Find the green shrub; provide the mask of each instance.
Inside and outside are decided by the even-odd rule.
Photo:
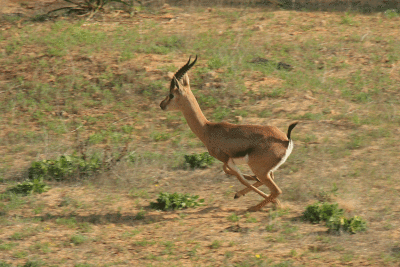
[[[323,203],[316,202],[315,204],[307,206],[305,212],[304,210],[302,218],[307,221],[309,221],[313,223],[319,223],[323,221],[327,222],[331,217],[343,215],[343,209],[339,209],[337,203],[335,204]]]
[[[7,190],[8,191],[12,193],[16,194],[25,195],[23,196],[29,195],[33,193],[38,193],[40,194],[49,190],[49,186],[45,183],[43,182],[43,178],[36,178],[38,179],[33,179],[33,181],[25,181],[21,183],[20,183],[13,187]]]
[[[366,221],[358,216],[354,216],[353,218],[349,218],[345,217],[343,209],[339,209],[337,203],[333,204],[325,203],[317,203],[307,206],[303,214],[302,218],[313,223],[327,222],[325,223],[328,228],[328,232],[333,233],[339,233],[343,231],[355,234],[354,233],[358,232],[367,230]]]
[[[354,216],[354,217],[349,219],[343,216],[337,216],[335,217],[331,217],[327,222],[328,232],[333,233],[340,233],[341,231],[345,231],[354,234],[361,231],[365,231],[367,229],[366,222],[366,221],[358,216]]]
[[[198,168],[205,168],[209,165],[213,164],[215,160],[215,158],[211,156],[210,156],[208,152],[203,152],[205,153],[198,154],[186,155],[184,156],[185,160],[185,163],[189,165],[191,169]]]
[[[195,207],[201,205],[204,201],[204,199],[199,199],[198,201],[199,196],[198,195],[194,196],[190,196],[189,194],[184,194],[174,193],[172,194],[164,192],[160,192],[158,199],[157,197],[157,202],[151,202],[150,204],[152,209],[162,210],[166,211],[167,210],[177,210],[187,208]]]
[[[102,167],[102,163],[100,157],[97,155],[92,155],[90,158],[86,159],[82,156],[70,155],[63,155],[54,160],[45,160],[33,162],[31,166],[28,170],[28,175],[29,179],[34,179],[40,177],[50,180],[63,180],[77,174],[78,173],[84,176],[87,176],[97,171]]]

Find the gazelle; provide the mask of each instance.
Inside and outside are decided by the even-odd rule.
[[[223,162],[223,169],[225,173],[236,176],[239,180],[246,188],[236,193],[234,199],[238,198],[253,190],[265,199],[257,205],[250,208],[249,211],[257,211],[270,202],[280,205],[277,198],[282,192],[279,187],[275,184],[273,174],[286,160],[293,150],[293,142],[290,137],[292,129],[296,126],[297,122],[290,125],[286,134],[281,131],[276,127],[272,126],[250,125],[237,125],[225,122],[215,123],[208,121],[201,110],[197,101],[190,88],[189,78],[186,73],[197,61],[197,57],[191,64],[190,60],[181,68],[177,71],[171,81],[169,94],[160,104],[161,110],[178,111],[182,112],[190,128],[208,149],[210,155]],[[240,164],[248,164],[255,176],[243,175],[237,167]],[[268,196],[257,188],[263,184],[270,188],[271,194]],[[244,179],[251,180],[255,180],[255,184],[251,184]]]

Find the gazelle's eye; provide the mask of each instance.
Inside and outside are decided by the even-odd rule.
[[[171,93],[169,96],[169,99],[173,99],[174,97],[173,93],[172,95]]]

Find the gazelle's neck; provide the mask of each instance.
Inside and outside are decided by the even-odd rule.
[[[200,140],[204,143],[205,143],[205,134],[206,128],[208,121],[204,115],[196,99],[190,90],[188,93],[187,91],[187,101],[185,101],[183,106],[181,110],[190,128]]]

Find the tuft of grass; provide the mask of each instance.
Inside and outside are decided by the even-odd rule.
[[[40,267],[46,265],[41,261],[28,261],[21,267]]]
[[[230,215],[226,218],[230,221],[233,222],[238,222],[240,219],[240,217],[234,213]]]
[[[73,243],[75,245],[79,245],[87,241],[88,239],[87,237],[79,234],[77,235],[75,235],[70,238],[71,243]]]
[[[141,210],[136,214],[135,219],[138,220],[143,220],[145,217],[146,212],[143,210],[143,208],[141,208]]]
[[[271,91],[272,92],[267,93],[267,96],[273,98],[279,98],[284,96],[286,92],[284,88],[276,88]]]
[[[188,194],[172,193],[172,194],[165,192],[161,192],[158,197],[157,202],[151,202],[150,204],[151,208],[164,211],[169,210],[178,210],[186,208],[191,208],[196,207],[200,205],[204,202],[204,199],[199,199],[198,201],[199,196],[198,195],[192,196]]]
[[[220,240],[214,240],[210,246],[210,248],[215,249],[217,249],[221,247],[222,243]]]
[[[2,241],[0,241],[0,251],[3,250],[10,250],[19,245],[18,244],[18,243],[11,242],[9,243],[2,243]]]
[[[153,245],[157,242],[155,241],[149,241],[144,239],[144,240],[137,241],[133,242],[134,245],[139,246],[145,247],[146,246]]]
[[[56,221],[57,224],[64,225],[70,228],[75,228],[77,226],[77,222],[75,217],[70,217],[72,218],[57,218]]]
[[[385,16],[390,19],[396,18],[400,15],[399,14],[395,9],[388,9],[390,10],[386,10],[384,13]]]

